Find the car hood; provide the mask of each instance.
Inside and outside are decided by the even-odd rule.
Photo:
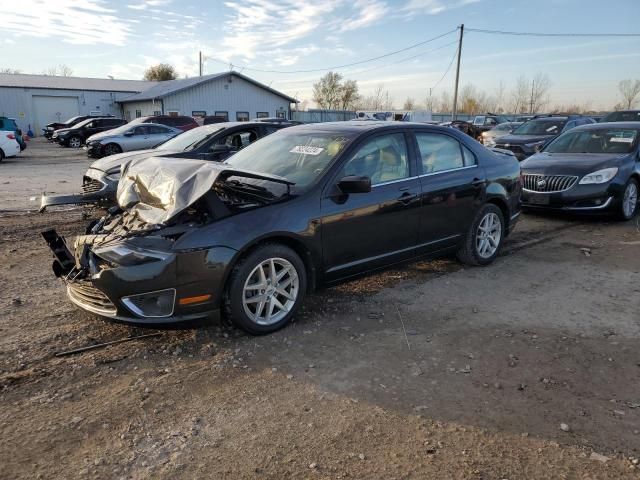
[[[146,157],[132,160],[123,165],[117,191],[117,200],[120,207],[149,225],[165,225],[168,221],[193,204],[209,191],[217,180],[223,181],[232,176],[266,180],[288,185],[295,184],[281,177],[237,169],[228,165],[200,160],[168,157]]]
[[[623,160],[629,155],[625,154],[582,154],[554,153],[540,152],[528,158],[521,163],[521,168],[523,173],[536,173],[550,175],[558,174],[573,175],[584,175],[600,169],[611,167],[618,167]]]
[[[147,158],[152,156],[169,155],[176,152],[161,151],[154,149],[148,149],[144,150],[131,151],[104,157],[92,163],[90,168],[99,170],[110,173],[119,170],[122,165],[126,162],[142,158]]]
[[[506,144],[519,145],[537,142],[547,140],[556,136],[557,135],[520,135],[509,134],[499,138],[500,144]]]
[[[63,128],[55,130],[55,134],[56,133],[59,135],[67,133],[71,131],[73,129],[71,128]]]
[[[93,141],[100,140],[111,137],[117,137],[121,135],[113,134],[111,130],[107,130],[107,131],[102,132],[91,135],[87,140],[88,141]]]

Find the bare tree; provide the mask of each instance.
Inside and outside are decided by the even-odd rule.
[[[431,88],[429,94],[425,99],[424,105],[427,110],[433,112],[436,106],[436,99],[432,95]]]
[[[416,104],[413,98],[409,97],[408,96],[404,103],[403,108],[403,110],[408,110],[408,111],[416,109],[415,108]]]
[[[341,74],[333,72],[327,72],[318,82],[313,85],[313,100],[320,108],[329,109],[340,109],[345,110],[354,108],[359,99],[358,86],[356,81],[350,80],[342,81],[343,78]]]
[[[450,95],[447,91],[443,91],[441,95],[438,108],[439,112],[444,113],[448,113],[452,111],[452,101]]]
[[[73,70],[68,66],[64,64],[60,64],[58,68],[58,75],[61,76],[65,77],[69,77],[73,75]]]
[[[536,113],[542,110],[549,102],[549,90],[551,86],[551,81],[547,74],[539,73],[533,78],[531,86],[530,104],[529,113]]]
[[[465,113],[473,115],[481,111],[486,107],[487,101],[486,94],[477,90],[475,86],[471,84],[465,84],[460,92],[460,106],[459,110],[461,113]]]
[[[516,81],[515,87],[511,93],[511,97],[510,110],[514,113],[525,113],[527,110],[527,102],[529,95],[528,81],[525,76],[519,76]]]
[[[506,86],[503,80],[501,80],[496,88],[494,99],[494,103],[492,109],[489,110],[495,113],[504,113],[504,101]]]
[[[632,108],[635,104],[637,100],[640,95],[640,79],[633,80],[629,79],[619,81],[618,88],[622,97],[622,108],[628,110]]]
[[[346,80],[341,86],[340,93],[340,97],[341,107],[343,111],[354,109],[360,97],[358,92],[358,88],[357,81],[353,80]]]
[[[357,103],[356,108],[360,110],[371,110],[375,111],[380,110],[393,110],[392,100],[387,89],[386,91],[383,84],[379,84],[371,95],[361,97]]]
[[[17,69],[0,67],[0,74],[20,74],[21,72],[21,71]]]

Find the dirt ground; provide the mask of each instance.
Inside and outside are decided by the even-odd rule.
[[[63,286],[50,272],[51,258],[38,232],[53,225],[70,238],[85,226],[79,210],[43,214],[3,213],[0,222],[0,478],[151,478],[184,479],[202,478],[559,479],[605,479],[640,478],[640,322],[640,224],[526,215],[495,264],[485,268],[464,268],[453,259],[424,262],[377,274],[309,296],[295,324],[273,335],[253,338],[227,326],[208,323],[156,330],[111,323],[75,309],[66,299]],[[152,331],[162,335],[64,357],[55,357],[57,352]],[[1,179],[8,164],[0,164]]]

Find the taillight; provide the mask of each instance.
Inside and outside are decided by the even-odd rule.
[[[15,139],[15,135],[10,133],[8,135],[7,133],[7,138],[11,139]]]

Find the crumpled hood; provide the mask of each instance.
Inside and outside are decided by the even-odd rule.
[[[621,160],[625,158],[628,154],[594,154],[554,153],[540,152],[528,158],[521,163],[521,168],[524,173],[538,173],[550,175],[558,174],[575,175],[585,175],[597,170],[610,167],[618,167]]]
[[[500,137],[498,141],[500,144],[504,144],[519,145],[537,142],[550,139],[557,135],[522,135],[510,134]]]
[[[87,140],[87,142],[101,140],[109,137],[113,137],[120,136],[119,134],[115,134],[113,133],[113,129],[101,132],[91,135]]]
[[[166,155],[170,155],[175,152],[164,151],[153,149],[148,149],[144,150],[131,151],[104,157],[92,163],[90,168],[99,170],[111,173],[116,170],[120,169],[121,165],[129,161],[142,158],[147,158],[153,156]]]
[[[120,207],[134,214],[143,221],[152,225],[163,225],[198,200],[212,188],[215,181],[220,177],[226,178],[236,175],[251,178],[268,180],[283,184],[291,185],[295,184],[281,177],[235,169],[229,165],[201,160],[167,157],[146,157],[132,160],[123,165],[117,191],[117,200]]]

